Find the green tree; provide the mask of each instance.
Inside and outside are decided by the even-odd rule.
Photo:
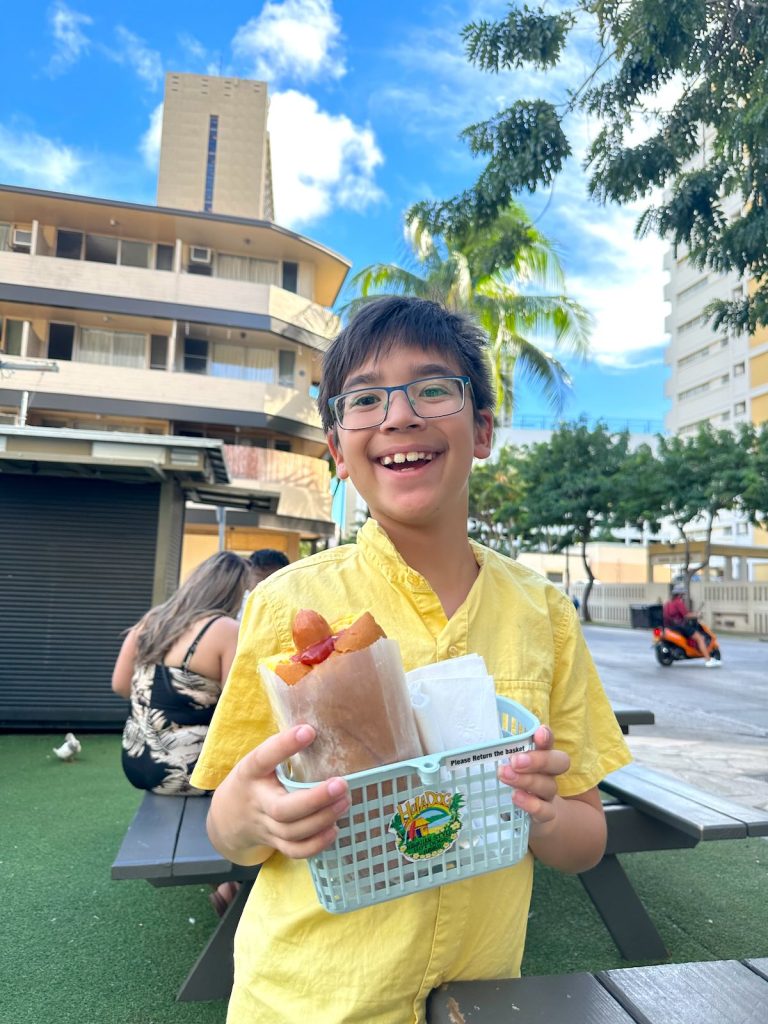
[[[750,426],[743,428],[741,436],[741,444],[749,453],[744,472],[744,485],[741,498],[743,510],[748,514],[754,523],[764,528],[768,527],[768,422],[758,427]]]
[[[529,535],[551,550],[561,551],[574,544],[579,544],[587,581],[582,602],[582,615],[585,621],[590,622],[589,599],[594,581],[586,550],[596,531],[618,520],[625,486],[625,473],[629,436],[627,432],[612,435],[603,423],[591,428],[583,421],[573,424],[563,424],[545,441],[527,448],[527,457],[520,465]]]
[[[742,496],[753,465],[748,428],[736,434],[728,430],[715,430],[708,424],[703,424],[694,435],[666,437],[659,435],[656,455],[646,446],[631,455],[627,469],[627,483],[619,513],[632,522],[667,520],[671,522],[683,547],[683,573],[687,590],[692,576],[709,565],[711,554],[711,535],[717,513],[722,510],[734,510],[742,507]],[[700,560],[692,565],[691,539],[694,532],[703,536],[704,545]]]
[[[506,418],[512,413],[515,385],[522,374],[538,386],[558,412],[571,381],[559,358],[543,346],[550,343],[556,351],[584,355],[588,349],[590,318],[586,311],[564,293],[563,271],[554,248],[530,222],[523,208],[515,204],[505,207],[482,231],[466,224],[461,233],[432,234],[416,216],[407,221],[407,237],[410,249],[410,265],[376,264],[366,267],[352,278],[351,287],[358,295],[345,305],[344,312],[354,312],[362,304],[382,295],[400,294],[432,299],[452,309],[471,313],[489,335],[491,366],[497,399],[497,412]]]
[[[572,152],[569,119],[576,110],[598,119],[601,126],[587,147],[588,190],[597,201],[624,203],[652,199],[664,188],[664,198],[647,206],[638,223],[638,234],[654,231],[689,251],[691,261],[699,268],[750,275],[758,285],[750,296],[708,306],[715,328],[724,323],[740,331],[768,323],[768,81],[768,12],[759,0],[576,0],[560,10],[511,3],[504,19],[471,23],[462,30],[469,61],[492,74],[527,67],[549,70],[564,63],[566,44],[589,29],[594,57],[585,79],[553,102],[540,98],[519,98],[488,120],[468,126],[462,133],[472,152],[486,161],[474,186],[444,202],[418,204],[413,211],[432,232],[460,234],[469,225],[489,225],[516,194],[552,184]],[[742,212],[729,217],[727,207],[734,198]]]
[[[502,446],[494,459],[476,464],[469,479],[469,533],[472,538],[499,552],[514,558],[518,555],[525,526],[523,507],[524,497],[520,467],[521,460],[525,456],[517,449],[510,446]]]

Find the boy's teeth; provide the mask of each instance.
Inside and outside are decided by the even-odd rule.
[[[388,466],[392,464],[402,464],[407,462],[428,461],[432,461],[432,453],[416,452],[401,453],[396,453],[392,456],[386,455],[381,458],[381,465]]]

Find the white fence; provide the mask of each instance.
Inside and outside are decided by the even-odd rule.
[[[768,637],[768,582],[695,582],[690,585],[692,606],[700,612],[701,618],[717,632],[734,632],[749,633]],[[616,626],[630,626],[630,604],[650,604],[667,599],[668,588],[667,584],[638,584],[598,584],[593,587],[589,601],[590,616],[595,623]],[[577,584],[572,591],[579,600],[583,600],[584,584]]]

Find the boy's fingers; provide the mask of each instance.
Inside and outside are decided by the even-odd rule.
[[[273,735],[249,752],[238,764],[238,773],[242,778],[254,780],[272,775],[279,764],[310,745],[315,738],[315,731],[310,725],[300,724]]]

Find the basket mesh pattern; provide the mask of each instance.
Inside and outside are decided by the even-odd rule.
[[[309,860],[310,870],[321,906],[330,912],[341,913],[509,866],[520,860],[528,848],[529,816],[512,804],[510,788],[497,780],[498,763],[511,753],[532,748],[532,736],[539,722],[526,708],[505,698],[496,698],[504,739],[369,770],[348,777],[352,802],[349,814],[338,822],[339,830],[335,845]],[[458,816],[450,821],[443,812],[436,828],[431,830],[429,821],[411,812],[438,795],[446,796],[442,803],[458,808]],[[405,821],[410,821],[410,841],[414,839],[414,823],[418,823],[426,834],[404,845]],[[418,851],[452,840],[450,847],[432,856]],[[289,789],[304,788],[307,784],[295,783],[279,771],[282,783]],[[399,822],[400,828],[393,828],[393,818]]]

